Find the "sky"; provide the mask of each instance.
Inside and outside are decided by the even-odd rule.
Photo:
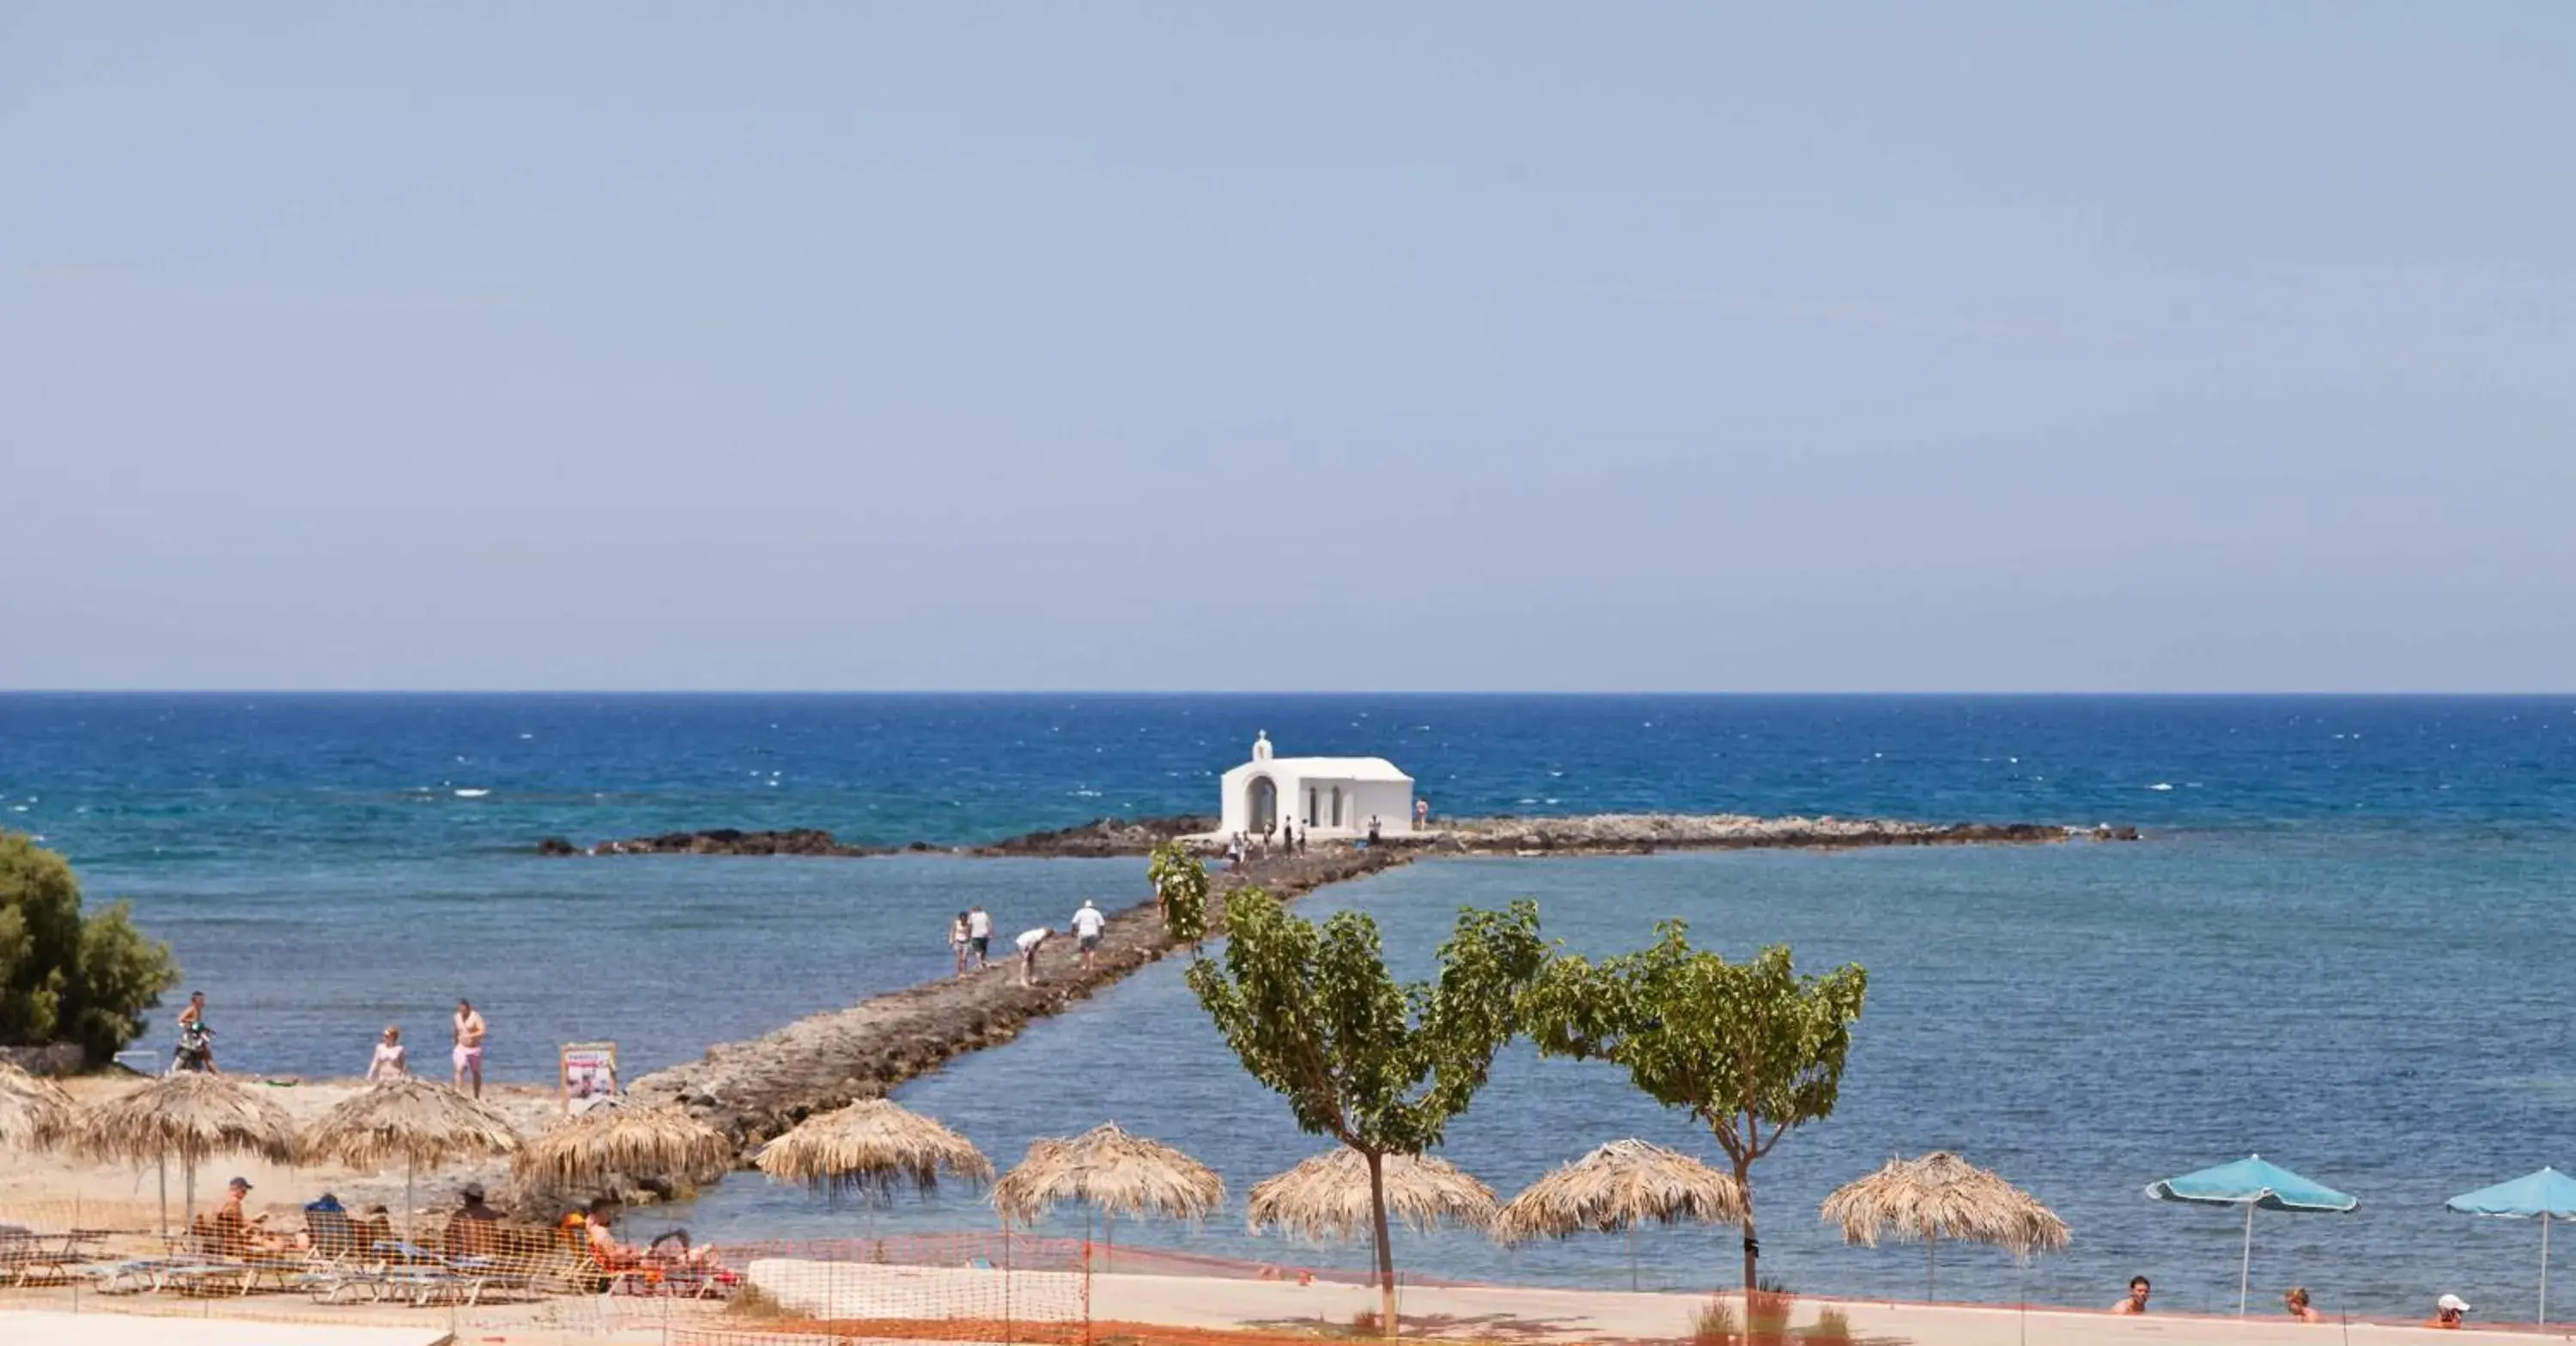
[[[2576,10],[2568,4],[1509,4],[93,5],[0,5],[0,687],[109,689],[2561,690],[2576,686]]]

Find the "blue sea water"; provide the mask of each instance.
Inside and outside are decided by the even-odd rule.
[[[1638,944],[1667,915],[1732,953],[1789,940],[1803,963],[1865,962],[1873,991],[1837,1115],[1788,1139],[1755,1175],[1768,1271],[1804,1287],[1913,1297],[1923,1290],[1919,1249],[1843,1249],[1814,1215],[1823,1194],[1895,1153],[1951,1146],[2029,1186],[2075,1226],[2075,1249],[2023,1271],[1986,1249],[1944,1252],[1943,1294],[2104,1304],[2139,1270],[2177,1307],[2232,1307],[2236,1219],[2144,1200],[2147,1180],[2255,1151],[2362,1196],[2357,1215],[2260,1218],[2257,1288],[2308,1283],[2329,1309],[2412,1314],[2454,1289],[2496,1316],[2529,1317],[2537,1231],[2442,1213],[2442,1197],[2550,1163],[2576,1169],[2575,698],[807,697],[0,696],[0,825],[34,830],[74,859],[93,898],[126,897],[212,996],[230,1065],[309,1074],[353,1074],[376,1027],[401,1021],[435,1058],[447,1004],[470,993],[494,1020],[497,1073],[540,1077],[560,1040],[609,1036],[642,1069],[942,970],[946,915],[974,901],[1012,923],[1058,922],[1080,898],[1139,895],[1133,861],[539,859],[530,844],[700,826],[825,826],[855,840],[968,842],[1110,814],[1213,810],[1214,778],[1265,728],[1285,753],[1383,752],[1410,770],[1439,813],[1729,810],[2141,824],[2144,845],[1423,863],[1308,898],[1311,913],[1358,906],[1384,923],[1391,957],[1419,971],[1459,905],[1538,897],[1549,934],[1594,953]],[[1113,1117],[1205,1156],[1240,1190],[1315,1145],[1225,1056],[1169,963],[903,1091],[1007,1163],[1029,1139]],[[1635,1133],[1711,1154],[1706,1140],[1601,1069],[1514,1052],[1451,1136],[1447,1154],[1506,1192],[1600,1141]],[[1615,1238],[1507,1252],[1446,1235],[1400,1241],[1399,1258],[1430,1274],[1618,1285],[1627,1273]],[[738,1178],[680,1214],[710,1233],[847,1233],[858,1217]],[[1671,1286],[1726,1280],[1732,1234],[1660,1230],[1641,1239],[1649,1280]],[[1145,1239],[1316,1265],[1360,1257],[1248,1237],[1233,1217]],[[881,1214],[879,1227],[980,1221],[968,1199]]]

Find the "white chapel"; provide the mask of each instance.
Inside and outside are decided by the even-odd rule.
[[[1265,730],[1258,735],[1249,760],[1223,773],[1220,834],[1258,836],[1286,820],[1320,837],[1366,835],[1373,820],[1382,835],[1402,835],[1414,832],[1414,781],[1386,759],[1376,757],[1276,757]]]

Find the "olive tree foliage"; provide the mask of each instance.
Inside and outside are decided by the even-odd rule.
[[[78,1042],[92,1064],[102,1064],[141,1034],[145,1025],[142,1015],[179,981],[168,945],[146,939],[131,922],[127,903],[118,903],[85,917],[78,883],[65,859],[22,834],[0,832],[0,1043],[36,1045],[56,1041]]]
[[[1344,909],[1318,926],[1291,913],[1268,891],[1250,886],[1230,895],[1222,964],[1200,954],[1188,973],[1188,983],[1229,1046],[1254,1078],[1286,1098],[1298,1127],[1346,1145],[1365,1159],[1370,1176],[1374,1234],[1385,1326],[1393,1330],[1394,1271],[1384,1196],[1382,1157],[1419,1154],[1441,1142],[1448,1122],[1465,1109],[1487,1080],[1495,1053],[1518,1032],[1516,1004],[1546,961],[1535,903],[1517,900],[1506,911],[1462,910],[1432,980],[1400,985],[1385,966],[1378,928],[1366,914]]]
[[[1153,848],[1146,872],[1156,895],[1158,908],[1170,937],[1195,944],[1205,937],[1210,882],[1203,863],[1177,841],[1168,841]]]
[[[1863,1011],[1867,974],[1859,965],[1846,965],[1820,977],[1798,975],[1788,946],[1767,947],[1749,962],[1736,963],[1687,943],[1685,922],[1673,919],[1658,926],[1659,941],[1645,949],[1595,962],[1571,955],[1553,960],[1525,994],[1521,1010],[1527,1030],[1544,1054],[1610,1061],[1624,1068],[1637,1088],[1667,1107],[1683,1107],[1711,1129],[1744,1191],[1743,1270],[1747,1294],[1756,1289],[1757,1248],[1750,1169],[1791,1130],[1834,1111],[1853,1026]]]

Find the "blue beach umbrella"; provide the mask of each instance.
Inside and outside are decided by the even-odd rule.
[[[2256,1156],[2152,1183],[2144,1190],[2151,1199],[2220,1206],[2242,1206],[2245,1211],[2244,1253],[2240,1271],[2240,1317],[2246,1312],[2254,1212],[2259,1209],[2299,1212],[2347,1213],[2357,1208],[2358,1199],[2262,1160]]]
[[[2538,1218],[2541,1223],[2541,1258],[2538,1323],[2545,1326],[2548,1300],[2549,1232],[2551,1220],[2576,1219],[2576,1179],[2547,1166],[2530,1175],[2453,1197],[2444,1204],[2459,1213],[2508,1218]]]

